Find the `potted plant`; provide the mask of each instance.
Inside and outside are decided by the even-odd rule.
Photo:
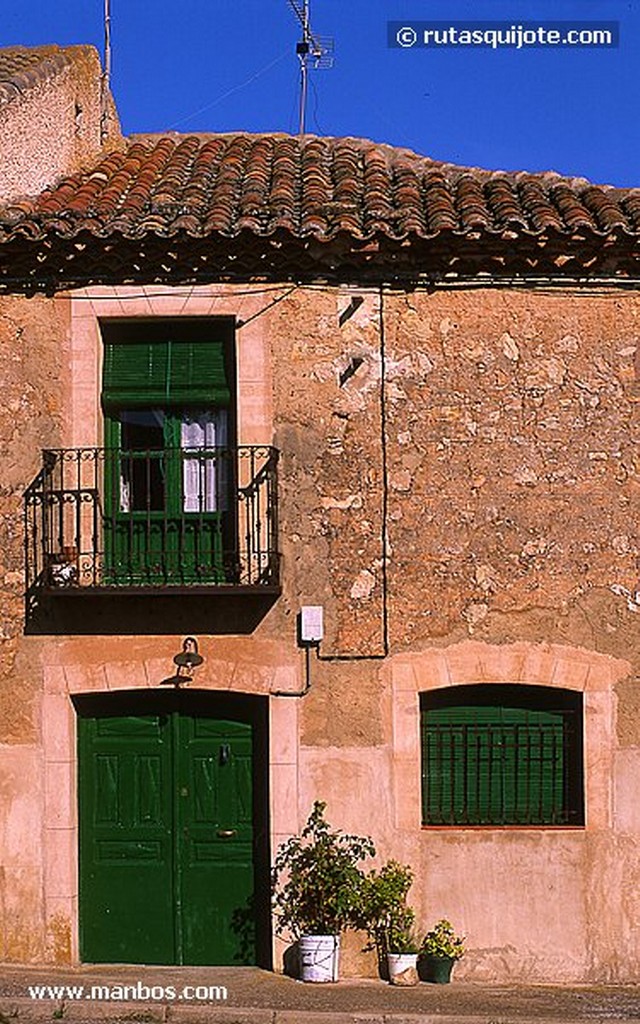
[[[414,919],[414,911],[407,907],[405,923],[398,922],[389,938],[388,948],[386,954],[389,980],[391,984],[400,985],[412,985],[418,982],[417,966],[420,944],[413,927]]]
[[[414,933],[415,912],[407,903],[407,895],[413,880],[413,873],[410,867],[391,860],[378,871],[372,870],[365,878],[361,887],[358,913],[356,917],[357,924],[366,931],[377,950],[380,963],[386,959],[389,981],[393,984],[416,984],[418,980],[416,965],[420,944]]]
[[[336,981],[338,976],[339,934],[354,921],[364,875],[359,863],[376,852],[371,839],[333,831],[324,816],[326,804],[316,800],[310,815],[300,835],[293,836],[279,847],[272,872],[272,889],[277,933],[287,932],[299,941],[301,978],[308,981]]]
[[[420,951],[420,976],[426,981],[442,984],[449,983],[453,966],[456,961],[462,958],[465,952],[464,937],[457,936],[449,920],[441,919],[425,936]]]

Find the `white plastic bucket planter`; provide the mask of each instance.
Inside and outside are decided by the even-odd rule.
[[[417,966],[418,953],[388,953],[387,958],[389,978],[390,983],[394,985],[401,985],[410,986],[418,983]]]
[[[333,982],[338,981],[339,936],[331,935],[321,935],[319,936],[302,936],[299,941],[301,980],[311,982]]]

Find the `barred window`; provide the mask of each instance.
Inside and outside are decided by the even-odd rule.
[[[584,825],[582,709],[582,694],[550,687],[480,684],[433,691],[421,694],[422,768],[422,819],[424,825],[461,825],[484,826],[523,825]]]

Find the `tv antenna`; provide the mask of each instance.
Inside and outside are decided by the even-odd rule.
[[[333,65],[334,43],[333,39],[316,35],[310,28],[309,0],[288,0],[288,4],[299,21],[302,31],[302,37],[295,48],[300,62],[300,73],[299,135],[303,135],[305,131],[305,126],[308,86],[308,75],[310,70],[330,69]]]

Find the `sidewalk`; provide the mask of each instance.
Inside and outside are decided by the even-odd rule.
[[[330,985],[305,984],[255,968],[104,966],[86,965],[72,968],[20,967],[4,964],[0,969],[0,1024],[65,1021],[77,1024],[100,1022],[111,1024],[283,1024],[514,1024],[620,1022],[640,1024],[640,986],[595,986],[591,987],[490,985],[452,982],[449,986],[420,985],[414,988],[394,988],[378,980],[345,981]],[[35,986],[43,986],[37,999]],[[99,991],[91,993],[92,986],[101,986]]]

